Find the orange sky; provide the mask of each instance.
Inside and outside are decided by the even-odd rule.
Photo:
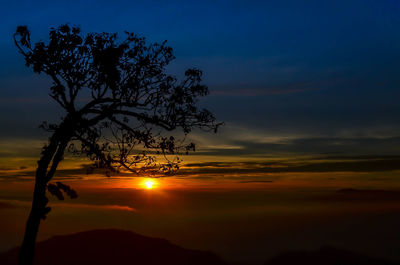
[[[78,192],[79,197],[74,200],[67,198],[62,202],[49,195],[52,209],[46,221],[41,224],[39,241],[55,235],[100,228],[118,228],[131,230],[149,236],[165,238],[185,247],[212,250],[228,260],[263,262],[269,257],[288,249],[313,249],[326,245],[331,245],[363,253],[400,260],[400,254],[391,250],[393,246],[400,244],[400,230],[392,224],[400,221],[400,158],[396,156],[350,156],[277,154],[273,156],[219,155],[209,155],[201,149],[193,155],[184,156],[180,171],[174,176],[153,179],[152,189],[144,185],[149,178],[123,173],[108,178],[99,172],[86,174],[87,159],[66,156],[53,180],[70,185]],[[31,201],[34,169],[42,141],[16,145],[15,149],[1,149],[0,162],[0,252],[20,243]],[[3,148],[13,143],[2,142]]]
[[[188,247],[212,250],[229,260],[253,260],[258,262],[289,248],[316,248],[326,243],[365,253],[371,253],[400,260],[400,256],[390,251],[390,246],[398,243],[393,235],[400,235],[399,231],[389,224],[395,220],[400,221],[400,170],[386,170],[379,159],[361,158],[353,159],[299,157],[295,158],[255,159],[239,162],[236,158],[231,161],[222,157],[207,157],[191,156],[177,176],[156,179],[152,189],[148,189],[144,183],[148,178],[134,177],[124,174],[108,178],[100,174],[86,175],[80,165],[82,161],[68,158],[54,180],[70,185],[77,190],[79,197],[74,200],[67,198],[62,202],[51,196],[50,205],[53,209],[40,228],[39,239],[44,239],[57,234],[64,234],[98,228],[120,228],[127,229],[149,236],[163,237],[183,246]],[[20,169],[2,167],[0,174],[0,232],[2,236],[0,243],[0,251],[19,244],[29,209],[33,185],[32,176],[33,163],[21,158],[14,158],[17,162],[27,161],[28,167]],[[378,168],[371,167],[369,172],[358,169],[364,160]],[[329,165],[343,167],[349,171],[337,171]],[[375,235],[374,241],[364,239],[367,234]],[[286,171],[276,171],[277,167]],[[392,160],[385,158],[386,163]]]

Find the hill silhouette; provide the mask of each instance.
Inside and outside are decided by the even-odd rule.
[[[55,236],[47,240],[37,243],[36,252],[35,265],[90,265],[94,264],[99,265],[107,265],[111,264],[120,265],[213,265],[228,265],[222,259],[212,252],[188,249],[175,245],[164,239],[148,237],[129,231],[114,229],[105,229],[103,230],[93,230],[67,235],[59,236]],[[332,247],[324,247],[315,251],[293,251],[285,252],[274,257],[267,261],[264,265],[378,265],[400,265],[400,264]],[[0,265],[17,265],[17,257],[19,248],[14,248],[6,252],[0,254]]]
[[[149,265],[202,265],[206,264],[211,265],[227,265],[224,261],[216,255],[210,252],[204,251],[186,249],[179,246],[175,245],[164,239],[154,238],[143,236],[130,231],[111,229],[105,230],[94,230],[61,236],[55,236],[47,240],[37,243],[36,250],[35,265],[75,265],[86,264],[107,265],[111,264],[122,265],[140,265],[144,264]],[[17,265],[18,248],[14,248],[0,255],[0,264],[5,265]]]
[[[366,256],[365,255],[331,247],[324,247],[316,251],[296,251],[286,252],[279,255],[271,259],[263,265],[399,265],[399,263],[395,263],[380,259]]]

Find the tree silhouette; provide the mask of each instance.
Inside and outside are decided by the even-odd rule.
[[[50,210],[46,191],[60,199],[64,199],[64,194],[72,198],[77,198],[76,192],[67,185],[60,182],[50,183],[66,150],[79,155],[85,155],[94,162],[94,168],[105,168],[107,176],[114,172],[127,171],[137,174],[145,172],[149,174],[169,174],[180,168],[178,154],[195,150],[195,144],[184,141],[185,136],[195,128],[216,132],[220,124],[208,110],[196,107],[199,98],[208,94],[208,88],[201,83],[202,72],[197,69],[187,69],[182,82],[166,72],[166,67],[174,58],[171,48],[164,43],[146,44],[145,39],[128,32],[121,41],[116,34],[104,33],[90,33],[83,36],[79,27],[66,25],[50,29],[48,42],[38,42],[32,45],[29,31],[26,26],[19,26],[14,35],[14,41],[20,53],[24,56],[27,67],[31,67],[36,74],[44,73],[52,79],[49,96],[55,100],[65,113],[58,124],[43,123],[41,127],[52,134],[43,148],[36,172],[32,206],[19,256],[19,265],[33,265],[35,243],[41,219],[45,219]]]

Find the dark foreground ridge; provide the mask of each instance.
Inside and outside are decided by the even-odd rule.
[[[263,265],[400,265],[397,263],[395,263],[376,258],[365,256],[361,254],[356,253],[331,247],[324,247],[316,251],[298,251],[286,252],[279,255],[273,258]]]
[[[99,265],[108,265],[112,264],[119,265],[187,265],[227,265],[223,260],[213,253],[204,251],[186,249],[173,244],[164,239],[154,238],[143,236],[129,231],[110,229],[105,230],[95,230],[62,236],[56,236],[44,241],[37,243],[35,265],[90,265],[94,264]],[[5,253],[0,254],[0,265],[17,265],[17,258],[18,248],[14,248]]]

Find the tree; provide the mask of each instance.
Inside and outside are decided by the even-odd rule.
[[[202,72],[197,69],[187,69],[182,82],[166,72],[166,67],[174,58],[171,48],[164,43],[146,44],[146,40],[129,31],[121,41],[116,34],[104,33],[90,33],[83,36],[79,27],[66,25],[50,29],[48,42],[39,41],[32,46],[29,31],[26,26],[19,26],[14,35],[14,41],[20,53],[24,56],[27,67],[31,67],[35,73],[43,73],[50,77],[52,84],[49,95],[64,110],[64,115],[58,124],[43,123],[41,127],[52,134],[44,147],[37,165],[31,212],[27,221],[25,233],[19,256],[19,265],[33,265],[35,243],[41,219],[45,219],[51,209],[48,205],[47,191],[62,200],[65,194],[73,199],[77,197],[76,191],[61,182],[50,183],[66,150],[79,155],[85,155],[94,162],[94,168],[104,168],[108,176],[114,172],[127,171],[137,174],[144,172],[155,174],[170,174],[179,168],[179,154],[195,150],[195,144],[184,141],[185,136],[195,128],[216,132],[220,124],[208,110],[197,108],[198,99],[208,94],[208,89],[201,81]],[[178,131],[183,137],[177,138]],[[160,161],[159,156],[166,158]]]

